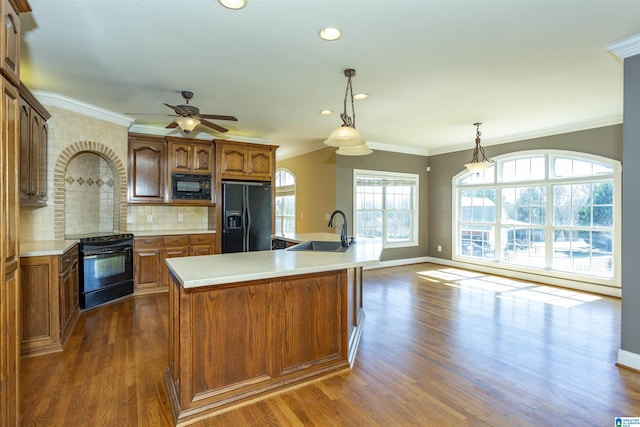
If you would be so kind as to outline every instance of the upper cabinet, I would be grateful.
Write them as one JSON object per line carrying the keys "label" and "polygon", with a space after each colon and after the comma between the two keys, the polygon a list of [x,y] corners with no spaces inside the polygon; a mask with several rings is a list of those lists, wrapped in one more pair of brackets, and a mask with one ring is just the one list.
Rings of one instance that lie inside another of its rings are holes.
{"label": "upper cabinet", "polygon": [[129,134],[128,161],[128,203],[164,204],[168,201],[167,182],[167,145],[164,138],[138,134]]}
{"label": "upper cabinet", "polygon": [[221,179],[242,179],[264,181],[270,181],[273,177],[275,162],[275,156],[276,146],[269,146],[216,140],[216,156],[219,160],[220,176]]}
{"label": "upper cabinet", "polygon": [[[9,0],[2,0],[1,6],[2,10],[3,25],[2,30],[2,43],[0,47],[0,67],[5,77],[11,81],[18,87],[20,84],[19,72],[20,58],[20,20],[16,9]],[[22,12],[24,7],[17,5]]]}
{"label": "upper cabinet", "polygon": [[45,206],[47,199],[47,162],[48,128],[47,121],[50,116],[46,109],[40,104],[24,85],[19,85],[20,96],[19,115],[20,129],[19,133],[20,145],[20,205],[25,206]]}
{"label": "upper cabinet", "polygon": [[214,155],[212,143],[208,142],[200,142],[181,138],[167,137],[169,148],[169,173],[186,173],[205,174],[212,175],[214,166]]}

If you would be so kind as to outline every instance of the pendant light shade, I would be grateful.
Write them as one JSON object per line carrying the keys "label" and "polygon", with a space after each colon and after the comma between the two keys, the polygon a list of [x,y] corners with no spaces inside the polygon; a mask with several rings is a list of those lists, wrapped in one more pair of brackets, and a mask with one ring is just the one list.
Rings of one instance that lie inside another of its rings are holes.
{"label": "pendant light shade", "polygon": [[336,154],[340,155],[351,156],[358,156],[372,154],[373,150],[369,148],[366,142],[361,145],[350,147],[340,147],[337,151],[336,149]]}
{"label": "pendant light shade", "polygon": [[366,141],[362,138],[360,134],[355,128],[348,126],[343,125],[335,129],[330,135],[324,142],[326,145],[334,147],[352,147],[364,144]]}
{"label": "pendant light shade", "polygon": [[487,169],[493,164],[492,160],[486,158],[485,153],[480,140],[481,132],[479,131],[479,127],[482,123],[478,122],[473,124],[476,126],[476,134],[475,145],[472,156],[472,159],[470,163],[465,164],[465,167],[471,172],[475,173],[479,173]]}
{"label": "pendant light shade", "polygon": [[[347,84],[344,99],[344,110],[340,116],[343,122],[341,126],[335,129],[324,142],[325,145],[339,148],[336,152],[337,154],[354,156],[370,154],[373,151],[366,146],[366,141],[355,128],[355,118],[354,99],[351,79],[355,74],[355,69],[345,69],[344,74],[347,78]],[[347,100],[350,98],[351,104],[352,114],[350,117],[347,113]]]}

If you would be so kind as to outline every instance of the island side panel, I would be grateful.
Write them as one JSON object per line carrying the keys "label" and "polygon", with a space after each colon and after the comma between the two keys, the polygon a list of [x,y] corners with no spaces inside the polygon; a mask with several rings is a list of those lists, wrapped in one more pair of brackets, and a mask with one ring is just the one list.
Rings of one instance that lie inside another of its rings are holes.
{"label": "island side panel", "polygon": [[347,317],[346,272],[342,270],[339,274],[306,276],[285,281],[280,287],[283,304],[282,321],[282,341],[280,347],[281,375],[286,375],[296,371],[337,360],[345,360],[347,344],[343,339],[347,334]]}
{"label": "island side panel", "polygon": [[194,377],[193,394],[198,397],[203,394],[222,393],[271,379],[268,348],[271,338],[269,296],[272,286],[268,283],[260,283],[252,285],[220,287],[213,292],[192,292],[192,346],[194,357]]}
{"label": "island side panel", "polygon": [[172,273],[170,313],[169,367],[165,377],[176,422],[181,424],[212,415],[229,407],[240,405],[245,401],[349,368],[348,311],[348,298],[347,269],[228,284],[198,287],[185,289]]}

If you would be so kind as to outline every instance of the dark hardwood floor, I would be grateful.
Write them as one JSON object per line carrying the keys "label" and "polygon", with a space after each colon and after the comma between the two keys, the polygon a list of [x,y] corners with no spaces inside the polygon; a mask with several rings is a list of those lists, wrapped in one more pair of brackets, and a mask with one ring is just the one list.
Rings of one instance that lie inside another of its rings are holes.
{"label": "dark hardwood floor", "polygon": [[[400,426],[554,426],[558,425],[613,426],[615,416],[640,416],[640,373],[615,366],[620,337],[620,300],[429,264],[414,265],[365,271],[364,299],[367,317],[354,369],[350,373],[334,376],[193,424],[199,426]],[[47,426],[164,426],[173,424],[162,376],[167,364],[167,294],[156,294],[129,299],[83,313],[64,352],[21,360],[22,425]]]}

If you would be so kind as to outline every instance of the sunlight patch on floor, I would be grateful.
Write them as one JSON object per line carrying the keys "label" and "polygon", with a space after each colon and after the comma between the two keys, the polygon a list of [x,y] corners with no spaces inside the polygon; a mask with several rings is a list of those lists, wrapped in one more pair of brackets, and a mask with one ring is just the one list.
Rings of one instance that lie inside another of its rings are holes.
{"label": "sunlight patch on floor", "polygon": [[453,268],[445,268],[441,269],[429,270],[417,272],[418,278],[474,292],[489,293],[495,293],[497,298],[529,300],[568,308],[601,299],[599,296],[566,289],[543,285],[490,275]]}

